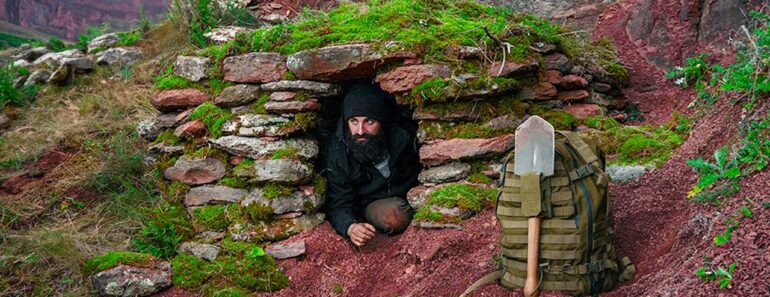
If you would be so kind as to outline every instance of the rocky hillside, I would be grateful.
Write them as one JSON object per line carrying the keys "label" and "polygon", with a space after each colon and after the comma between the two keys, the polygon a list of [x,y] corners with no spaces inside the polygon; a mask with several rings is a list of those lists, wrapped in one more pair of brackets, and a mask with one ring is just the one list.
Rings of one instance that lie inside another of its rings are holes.
{"label": "rocky hillside", "polygon": [[[544,0],[539,6],[502,2],[549,18],[542,18],[472,2],[392,0],[374,5],[346,3],[323,13],[296,14],[295,4],[237,0],[228,17],[209,18],[206,9],[171,9],[177,23],[164,23],[148,31],[123,32],[96,37],[86,46],[59,51],[28,45],[2,53],[8,62],[0,76],[3,112],[0,117],[0,240],[2,244],[0,295],[77,295],[240,296],[258,293],[270,296],[454,296],[495,267],[499,230],[493,212],[500,161],[513,147],[513,129],[529,115],[540,115],[560,129],[571,129],[597,138],[609,158],[617,253],[631,258],[639,269],[634,280],[609,293],[614,296],[674,294],[706,296],[718,293],[762,295],[768,242],[766,219],[770,203],[759,190],[767,185],[768,128],[767,84],[742,70],[768,49],[767,18],[757,13],[744,24],[753,29],[753,51],[738,50],[737,58],[715,67],[720,55],[695,57],[678,69],[684,54],[674,50],[720,45],[734,15],[720,8],[729,0],[674,4],[632,0],[598,4]],[[342,94],[356,80],[371,80],[393,95],[403,121],[418,128],[421,181],[406,197],[417,212],[413,225],[401,236],[379,236],[360,249],[336,235],[318,210],[325,200],[324,143],[338,121]],[[511,293],[497,284],[481,288],[474,296],[501,296]],[[587,27],[596,38],[548,19]]]}

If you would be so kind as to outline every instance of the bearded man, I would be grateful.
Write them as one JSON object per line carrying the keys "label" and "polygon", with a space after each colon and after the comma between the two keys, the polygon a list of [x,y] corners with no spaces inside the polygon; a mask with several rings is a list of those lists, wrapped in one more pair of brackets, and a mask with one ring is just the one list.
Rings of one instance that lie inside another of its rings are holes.
{"label": "bearded man", "polygon": [[417,177],[421,169],[415,138],[416,131],[400,121],[393,97],[378,86],[368,83],[356,83],[343,99],[341,117],[336,130],[332,135],[326,153],[327,199],[325,209],[327,218],[337,233],[351,240],[354,245],[361,246],[374,237],[378,232],[390,235],[403,232],[410,224],[414,211],[405,198],[408,191],[417,184]]}

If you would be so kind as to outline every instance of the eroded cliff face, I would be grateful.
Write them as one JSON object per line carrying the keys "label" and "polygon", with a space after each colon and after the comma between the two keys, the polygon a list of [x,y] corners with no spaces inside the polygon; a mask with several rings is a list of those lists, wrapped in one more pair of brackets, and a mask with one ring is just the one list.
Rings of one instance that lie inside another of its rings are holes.
{"label": "eroded cliff face", "polygon": [[158,20],[166,12],[170,0],[0,0],[0,19],[28,28],[70,40],[75,40],[80,33],[88,26],[94,26],[107,22],[113,30],[128,30],[139,18],[140,5],[144,5],[147,15],[153,19]]}

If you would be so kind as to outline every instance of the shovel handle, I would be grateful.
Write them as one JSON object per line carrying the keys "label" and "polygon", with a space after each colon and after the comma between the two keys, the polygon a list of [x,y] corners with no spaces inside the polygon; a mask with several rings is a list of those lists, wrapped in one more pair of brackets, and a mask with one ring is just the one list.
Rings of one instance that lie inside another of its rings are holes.
{"label": "shovel handle", "polygon": [[527,256],[527,272],[525,284],[523,290],[524,296],[529,297],[535,297],[539,296],[538,281],[538,263],[539,241],[541,218],[539,217],[532,217],[528,219],[528,233]]}

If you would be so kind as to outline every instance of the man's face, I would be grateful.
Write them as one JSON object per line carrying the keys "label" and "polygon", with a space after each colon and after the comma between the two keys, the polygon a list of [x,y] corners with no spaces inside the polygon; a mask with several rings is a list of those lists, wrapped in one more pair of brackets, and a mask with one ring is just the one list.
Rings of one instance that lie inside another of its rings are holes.
{"label": "man's face", "polygon": [[361,143],[368,142],[371,138],[380,135],[381,125],[379,121],[369,118],[362,116],[357,117],[352,117],[347,120],[349,130],[355,141]]}

